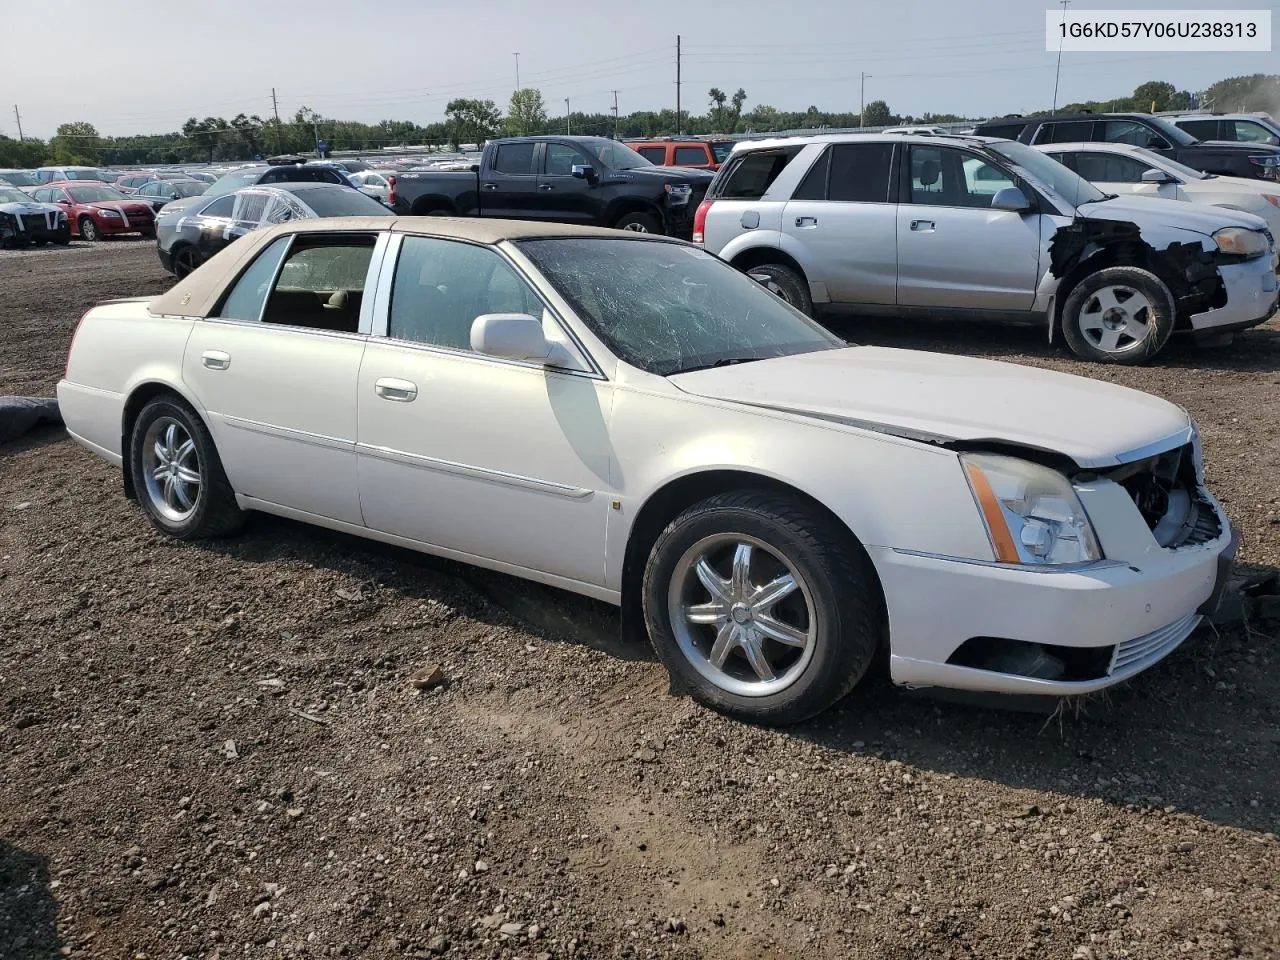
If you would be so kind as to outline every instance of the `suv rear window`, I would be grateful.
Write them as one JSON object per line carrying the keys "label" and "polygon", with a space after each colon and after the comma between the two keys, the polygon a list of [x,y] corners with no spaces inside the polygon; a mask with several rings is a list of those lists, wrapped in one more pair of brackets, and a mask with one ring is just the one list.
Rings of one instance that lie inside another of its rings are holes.
{"label": "suv rear window", "polygon": [[1081,120],[1077,121],[1062,121],[1047,123],[1042,126],[1035,137],[1035,143],[1058,143],[1087,142],[1091,140],[1093,131],[1094,121],[1090,120]]}
{"label": "suv rear window", "polygon": [[746,152],[728,167],[728,173],[715,195],[721,199],[759,199],[802,148],[796,146],[778,149],[768,149]]}
{"label": "suv rear window", "polygon": [[1026,121],[1007,124],[983,124],[979,131],[982,136],[1011,139],[1018,139],[1026,125]]}
{"label": "suv rear window", "polygon": [[674,162],[676,166],[705,164],[709,162],[706,148],[699,146],[675,147]]}

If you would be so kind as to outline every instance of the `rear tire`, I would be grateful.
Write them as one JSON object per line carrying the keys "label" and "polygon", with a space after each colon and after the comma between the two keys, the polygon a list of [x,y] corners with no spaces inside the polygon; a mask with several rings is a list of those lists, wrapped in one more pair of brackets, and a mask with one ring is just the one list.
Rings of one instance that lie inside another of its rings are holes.
{"label": "rear tire", "polygon": [[793,269],[782,264],[768,263],[746,269],[747,275],[795,308],[810,317],[814,317],[814,307],[807,282]]}
{"label": "rear tire", "polygon": [[657,218],[651,214],[640,212],[635,212],[622,215],[613,225],[613,229],[635,232],[661,235],[663,232],[661,224]]}
{"label": "rear tire", "polygon": [[1138,267],[1118,266],[1095,271],[1079,282],[1069,295],[1063,307],[1061,321],[1064,338],[1074,354],[1082,359],[1101,363],[1140,364],[1148,361],[1163,348],[1173,331],[1176,318],[1175,302],[1171,291],[1154,273]]}
{"label": "rear tire", "polygon": [[80,239],[89,242],[95,242],[100,239],[99,231],[90,216],[81,216],[77,222],[79,235]]}
{"label": "rear tire", "polygon": [[130,438],[129,467],[137,497],[154,526],[163,533],[184,540],[219,537],[235,532],[244,524],[247,515],[236,504],[235,495],[224,472],[211,436],[202,420],[190,406],[177,397],[166,395],[148,401],[135,420]]}
{"label": "rear tire", "polygon": [[188,245],[182,245],[173,251],[171,258],[172,272],[176,278],[183,279],[200,266],[200,259],[196,249]]}
{"label": "rear tire", "polygon": [[861,545],[799,499],[767,491],[748,490],[713,496],[685,510],[668,525],[654,544],[645,569],[642,592],[645,622],[655,650],[677,684],[709,708],[755,723],[784,726],[810,718],[843,698],[866,673],[879,647],[885,624],[882,597],[873,567]]}

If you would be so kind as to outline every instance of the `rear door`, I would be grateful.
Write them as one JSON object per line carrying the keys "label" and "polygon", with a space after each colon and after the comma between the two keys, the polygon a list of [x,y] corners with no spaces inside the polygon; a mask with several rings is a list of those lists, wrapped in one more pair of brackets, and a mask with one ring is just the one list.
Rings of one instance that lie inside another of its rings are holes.
{"label": "rear door", "polygon": [[535,161],[541,152],[541,143],[529,141],[498,143],[480,171],[480,198],[482,215],[486,216],[517,219],[538,219],[536,198],[538,177]]}
{"label": "rear door", "polygon": [[1176,122],[1177,126],[1192,136],[1200,140],[1214,140],[1233,139],[1232,137],[1224,136],[1218,120],[1214,118],[1196,119],[1180,120]]}
{"label": "rear door", "polygon": [[897,209],[898,272],[896,301],[900,306],[947,307],[986,310],[1028,311],[1033,304],[1039,275],[1040,214],[991,209],[991,200],[1000,189],[1016,185],[1008,174],[976,154],[955,147],[911,143],[901,170],[900,204]]}
{"label": "rear door", "polygon": [[831,144],[809,170],[783,210],[781,231],[802,250],[810,284],[825,284],[827,295],[832,303],[894,304],[897,278],[897,202],[891,191],[894,144],[889,142]]}

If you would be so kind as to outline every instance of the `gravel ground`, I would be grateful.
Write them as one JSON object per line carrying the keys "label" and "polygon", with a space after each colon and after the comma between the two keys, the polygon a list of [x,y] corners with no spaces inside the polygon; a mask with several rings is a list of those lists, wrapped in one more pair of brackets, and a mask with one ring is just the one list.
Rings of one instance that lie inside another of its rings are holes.
{"label": "gravel ground", "polygon": [[[187,545],[161,539],[121,494],[118,474],[51,430],[0,450],[0,957],[43,958],[391,957],[1062,958],[1274,957],[1280,953],[1280,661],[1275,622],[1205,631],[1132,684],[1049,717],[930,700],[871,679],[836,710],[802,727],[772,732],[728,721],[672,694],[649,649],[619,641],[615,613],[589,601],[265,516],[232,541]],[[1212,352],[1176,346],[1144,370],[1083,367],[1027,329],[886,323],[851,325],[853,338],[996,357],[1097,376],[1154,391],[1188,407],[1202,425],[1212,483],[1245,535],[1244,557],[1266,572],[1280,566],[1280,325],[1273,323]],[[150,243],[120,241],[56,251],[0,254],[0,393],[50,394],[79,314],[101,298],[155,293],[167,287]],[[411,681],[437,665],[445,684],[421,691]]]}

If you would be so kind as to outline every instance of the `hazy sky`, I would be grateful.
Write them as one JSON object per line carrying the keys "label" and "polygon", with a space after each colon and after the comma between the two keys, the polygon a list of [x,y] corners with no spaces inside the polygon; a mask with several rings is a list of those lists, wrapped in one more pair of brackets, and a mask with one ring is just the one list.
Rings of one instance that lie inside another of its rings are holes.
{"label": "hazy sky", "polygon": [[[87,120],[108,134],[173,131],[189,116],[269,115],[274,85],[282,118],[305,104],[328,116],[367,121],[403,119],[425,123],[442,119],[446,102],[457,96],[488,97],[504,108],[515,83],[515,51],[519,51],[520,84],[541,89],[551,114],[563,113],[566,96],[575,111],[608,111],[617,89],[621,111],[675,106],[675,34],[684,37],[684,109],[705,113],[709,86],[747,89],[747,108],[765,102],[781,109],[858,109],[860,72],[866,71],[866,100],[885,99],[895,113],[950,112],[978,117],[1050,106],[1056,55],[1044,49],[1044,10],[1057,4],[1032,0],[529,0],[187,0],[179,3],[133,0],[0,0],[0,132],[16,135],[12,104],[20,105],[25,134],[48,138],[62,121]],[[1280,52],[1227,54],[1067,53],[1063,58],[1059,103],[1124,95],[1146,79],[1160,79],[1194,91],[1226,76],[1280,71]],[[1279,26],[1278,0],[1161,0],[1159,8],[1269,8]],[[1134,0],[1074,0],[1073,10],[1154,7]]]}

